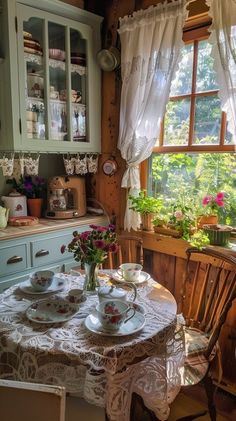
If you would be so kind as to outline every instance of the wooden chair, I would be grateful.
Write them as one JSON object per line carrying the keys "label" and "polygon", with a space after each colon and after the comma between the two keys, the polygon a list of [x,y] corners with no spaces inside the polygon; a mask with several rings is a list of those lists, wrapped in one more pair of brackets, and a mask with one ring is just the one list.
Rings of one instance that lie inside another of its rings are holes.
{"label": "wooden chair", "polygon": [[65,389],[64,387],[30,383],[8,380],[0,380],[0,417],[1,421],[40,421],[44,420],[51,421],[65,421]]}
{"label": "wooden chair", "polygon": [[137,236],[123,234],[117,236],[118,242],[118,253],[109,253],[108,258],[109,269],[115,269],[119,267],[123,263],[139,263],[143,266],[143,243],[142,239]]}
{"label": "wooden chair", "polygon": [[[212,378],[210,376],[210,370],[213,360],[216,356],[220,357],[218,341],[221,330],[233,301],[236,296],[236,258],[210,248],[207,248],[200,251],[194,248],[190,248],[186,250],[187,256],[186,270],[184,274],[181,295],[180,309],[185,319],[185,348],[186,358],[183,373],[181,372],[182,386],[192,386],[203,381],[208,401],[208,408],[211,420],[216,421],[216,409],[214,405],[214,391]],[[196,416],[191,416],[187,419],[193,419],[201,415],[196,413]]]}

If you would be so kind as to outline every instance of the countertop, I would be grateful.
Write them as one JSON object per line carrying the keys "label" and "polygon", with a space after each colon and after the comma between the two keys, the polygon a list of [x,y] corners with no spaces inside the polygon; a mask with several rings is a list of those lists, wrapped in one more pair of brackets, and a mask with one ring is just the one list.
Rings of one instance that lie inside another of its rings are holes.
{"label": "countertop", "polygon": [[77,218],[69,219],[61,219],[59,220],[42,218],[37,225],[29,226],[21,226],[17,227],[13,226],[8,226],[4,229],[0,229],[0,240],[8,240],[21,237],[38,234],[41,234],[60,229],[66,229],[72,227],[78,227],[82,225],[95,224],[108,224],[109,222],[107,216],[87,215],[86,216]]}

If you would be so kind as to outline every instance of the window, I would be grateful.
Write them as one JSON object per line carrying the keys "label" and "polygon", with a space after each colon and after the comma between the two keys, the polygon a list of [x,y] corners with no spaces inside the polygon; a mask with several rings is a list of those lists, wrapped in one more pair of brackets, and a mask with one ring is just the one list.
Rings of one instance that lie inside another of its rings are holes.
{"label": "window", "polygon": [[211,57],[211,46],[206,39],[199,38],[187,43],[182,50],[181,59],[175,78],[172,82],[170,96],[162,126],[160,137],[148,164],[148,191],[150,195],[161,196],[173,200],[181,194],[185,194],[199,199],[207,193],[219,191],[224,191],[227,197],[225,209],[221,216],[221,222],[236,224],[236,166],[235,143],[232,135],[227,131],[226,116],[220,109],[220,100],[218,96],[218,86],[213,61]]}

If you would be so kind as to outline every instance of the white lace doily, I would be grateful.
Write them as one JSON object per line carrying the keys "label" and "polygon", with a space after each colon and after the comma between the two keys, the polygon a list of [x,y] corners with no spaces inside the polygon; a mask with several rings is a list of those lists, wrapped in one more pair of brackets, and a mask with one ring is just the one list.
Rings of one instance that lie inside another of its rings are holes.
{"label": "white lace doily", "polygon": [[[174,398],[179,390],[180,381],[178,371],[183,361],[183,345],[182,338],[175,340],[174,335],[176,316],[167,311],[161,300],[150,299],[153,288],[150,283],[138,289],[137,302],[141,304],[145,310],[146,323],[142,331],[133,335],[122,337],[110,337],[97,335],[87,330],[84,324],[85,316],[93,311],[98,301],[97,295],[89,295],[86,301],[82,303],[78,314],[66,323],[49,325],[32,323],[26,318],[25,311],[32,302],[38,300],[38,296],[26,295],[16,286],[12,287],[0,295],[0,378],[51,384],[64,385],[67,391],[85,398],[90,403],[100,406],[106,406],[106,410],[111,420],[128,421],[132,392],[136,392],[143,397],[145,404],[154,411],[159,419],[164,420],[168,418],[169,410],[169,404]],[[81,285],[83,281],[82,276],[77,278],[67,275],[68,289],[51,297],[66,297],[69,289]]]}

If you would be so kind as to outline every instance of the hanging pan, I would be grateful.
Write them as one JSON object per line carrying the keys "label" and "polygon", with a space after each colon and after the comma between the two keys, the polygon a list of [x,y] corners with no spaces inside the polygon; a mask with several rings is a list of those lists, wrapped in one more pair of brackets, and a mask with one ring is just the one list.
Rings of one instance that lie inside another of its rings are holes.
{"label": "hanging pan", "polygon": [[[104,71],[112,71],[119,67],[120,63],[120,50],[116,47],[111,45],[108,47],[100,50],[97,54],[97,60],[101,69]],[[108,41],[112,39],[111,32],[108,29],[106,39],[106,44],[110,44],[112,43]]]}

